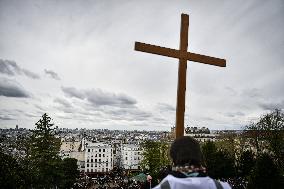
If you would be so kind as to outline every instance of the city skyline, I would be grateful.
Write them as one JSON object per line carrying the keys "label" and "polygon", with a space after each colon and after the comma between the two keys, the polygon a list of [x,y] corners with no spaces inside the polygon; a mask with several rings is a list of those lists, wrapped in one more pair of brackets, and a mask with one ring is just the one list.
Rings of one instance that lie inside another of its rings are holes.
{"label": "city skyline", "polygon": [[284,47],[284,3],[280,1],[236,1],[232,2],[216,1],[149,1],[135,2],[126,0],[120,1],[12,1],[0,1],[0,128],[19,126],[32,129],[43,113],[47,113],[59,127],[72,128],[134,130],[169,130],[175,123],[175,115],[178,61],[174,59],[147,54],[134,51],[134,42],[138,41],[178,49],[179,43],[180,17],[181,13],[189,14],[189,51],[210,56],[221,57],[227,59],[227,68],[221,68],[188,62],[185,125],[207,127],[212,130],[221,129],[240,129],[266,112],[276,108],[284,109],[283,85],[284,75]]}

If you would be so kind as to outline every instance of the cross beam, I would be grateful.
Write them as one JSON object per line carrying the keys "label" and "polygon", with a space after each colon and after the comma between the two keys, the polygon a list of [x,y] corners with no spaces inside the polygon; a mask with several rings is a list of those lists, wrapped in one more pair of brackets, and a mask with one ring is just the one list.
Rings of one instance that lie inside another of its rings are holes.
{"label": "cross beam", "polygon": [[185,102],[186,82],[186,78],[187,60],[211,65],[213,65],[222,67],[226,67],[226,60],[224,59],[217,58],[203,55],[189,52],[187,52],[188,44],[188,36],[189,16],[185,14],[181,14],[180,44],[179,50],[168,48],[158,46],[139,42],[135,42],[135,50],[169,57],[175,58],[179,59],[178,80],[177,98],[176,113],[176,138],[184,135],[184,120]]}
{"label": "cross beam", "polygon": [[187,60],[201,63],[218,66],[222,67],[226,67],[226,60],[218,58],[212,57],[194,53],[189,52],[183,53],[180,52],[180,50],[173,49],[144,43],[139,42],[135,42],[135,50],[143,52],[145,52],[160,55],[169,57],[174,58],[183,59],[183,58]]}

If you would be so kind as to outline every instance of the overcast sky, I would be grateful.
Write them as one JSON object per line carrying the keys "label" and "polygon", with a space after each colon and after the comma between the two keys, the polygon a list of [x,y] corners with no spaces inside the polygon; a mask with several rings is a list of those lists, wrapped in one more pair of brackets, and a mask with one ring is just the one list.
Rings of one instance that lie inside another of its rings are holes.
{"label": "overcast sky", "polygon": [[53,118],[53,122],[60,127],[99,129],[97,128],[140,130],[168,130],[175,124],[175,115],[178,60],[166,57],[134,51],[134,42],[138,41],[178,49],[181,13],[189,14],[189,51],[226,59],[227,68],[218,67],[188,61],[185,124],[191,126],[203,126],[213,129],[240,129],[263,114],[276,108],[284,110],[284,1],[280,0],[237,0],[232,1],[218,0],[182,0],[178,1],[162,0],[145,0],[141,1],[121,0],[86,0],[78,1],[68,0],[64,1],[40,0],[0,0],[0,128],[19,127],[33,128],[35,124],[45,112]]}

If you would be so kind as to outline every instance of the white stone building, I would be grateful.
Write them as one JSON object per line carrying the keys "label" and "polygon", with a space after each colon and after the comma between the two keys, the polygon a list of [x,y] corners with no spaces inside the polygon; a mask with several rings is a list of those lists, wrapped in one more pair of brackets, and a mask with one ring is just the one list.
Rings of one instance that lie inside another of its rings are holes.
{"label": "white stone building", "polygon": [[121,167],[123,167],[125,169],[132,169],[130,170],[140,169],[140,167],[139,165],[142,159],[142,150],[139,144],[122,144],[121,149]]}
{"label": "white stone building", "polygon": [[99,142],[94,143],[90,142],[86,142],[85,151],[85,173],[90,173],[107,172],[113,169],[113,149],[111,145],[112,144],[110,144]]}

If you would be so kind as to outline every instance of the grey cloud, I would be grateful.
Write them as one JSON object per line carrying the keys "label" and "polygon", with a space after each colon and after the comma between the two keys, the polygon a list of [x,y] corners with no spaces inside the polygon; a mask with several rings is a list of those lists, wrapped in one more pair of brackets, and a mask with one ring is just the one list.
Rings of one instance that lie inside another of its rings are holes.
{"label": "grey cloud", "polygon": [[16,119],[12,117],[7,115],[0,115],[0,120],[14,120]]}
{"label": "grey cloud", "polygon": [[25,69],[22,69],[22,71],[24,74],[25,75],[30,78],[35,79],[39,79],[40,77],[40,76],[32,72]]}
{"label": "grey cloud", "polygon": [[202,120],[209,121],[213,121],[214,119],[210,117],[202,117]]}
{"label": "grey cloud", "polygon": [[133,105],[137,103],[136,100],[131,97],[127,96],[123,94],[117,94],[103,91],[100,89],[94,89],[86,91],[86,97],[88,101],[95,105],[102,106],[102,105],[117,106],[121,107],[126,106]]}
{"label": "grey cloud", "polygon": [[0,73],[5,74],[10,76],[19,75],[24,75],[30,78],[34,79],[38,79],[40,78],[39,75],[36,74],[28,70],[22,68],[18,66],[16,62],[14,61],[0,59]]}
{"label": "grey cloud", "polygon": [[263,102],[259,103],[259,105],[262,109],[267,110],[283,109],[284,109],[284,100],[282,100],[282,101],[278,103],[272,102]]}
{"label": "grey cloud", "polygon": [[246,89],[242,91],[242,95],[245,96],[252,98],[261,97],[262,96],[261,93],[260,89],[254,88],[248,88],[250,89]]}
{"label": "grey cloud", "polygon": [[[142,110],[136,106],[137,101],[135,99],[124,94],[113,93],[104,91],[100,89],[80,90],[73,87],[61,87],[62,91],[64,92],[65,96],[73,98],[72,101],[79,109],[76,110],[76,114],[79,114],[87,119],[92,119],[96,118],[99,120],[109,121],[113,120],[122,121],[140,121],[149,120],[153,116],[152,113]],[[67,100],[57,98],[53,101],[62,105],[63,106],[58,108],[66,113],[69,113],[65,111],[70,111],[74,110],[74,107],[70,107],[71,105]],[[80,103],[76,102],[76,99],[84,100]]]}
{"label": "grey cloud", "polygon": [[71,87],[62,87],[62,90],[66,96],[73,97],[81,99],[85,99],[93,105],[96,106],[108,106],[127,107],[132,106],[136,104],[137,102],[135,99],[124,94],[119,94],[108,92],[103,91],[100,89],[83,90],[81,91],[75,88]]}
{"label": "grey cloud", "polygon": [[230,113],[226,113],[225,116],[230,117],[242,116],[246,115],[244,113],[240,112],[228,112]]}
{"label": "grey cloud", "polygon": [[30,97],[30,96],[26,90],[25,92],[25,90],[20,84],[15,81],[3,78],[0,78],[0,96],[12,97],[16,97],[25,98]]}
{"label": "grey cloud", "polygon": [[35,105],[36,108],[42,111],[45,111],[47,109],[39,105]]}
{"label": "grey cloud", "polygon": [[56,80],[60,80],[60,76],[59,78],[58,74],[51,70],[46,70],[45,68],[44,72],[45,70],[45,74],[52,78]]}
{"label": "grey cloud", "polygon": [[30,117],[37,118],[41,115],[43,114],[32,113],[30,112],[26,112],[25,114],[24,112],[25,116]]}
{"label": "grey cloud", "polygon": [[71,108],[72,106],[67,100],[60,98],[56,98],[55,97],[54,102],[59,104],[67,108]]}
{"label": "grey cloud", "polygon": [[225,90],[227,90],[231,96],[236,96],[238,94],[237,91],[232,88],[227,86],[226,88],[225,86]]}
{"label": "grey cloud", "polygon": [[70,102],[67,100],[63,98],[56,98],[52,101],[56,103],[56,105],[54,107],[58,110],[68,114],[73,113],[71,114],[80,113],[81,109],[75,109],[71,102]]}
{"label": "grey cloud", "polygon": [[148,119],[152,117],[152,114],[148,112],[143,111],[137,108],[132,108],[128,109],[118,109],[112,110],[114,109],[104,110],[104,112],[108,119],[117,120],[134,121],[143,121]]}
{"label": "grey cloud", "polygon": [[66,96],[71,97],[75,97],[80,99],[84,99],[85,97],[85,96],[84,92],[82,92],[73,87],[61,87],[62,90]]}
{"label": "grey cloud", "polygon": [[161,111],[166,111],[166,112],[170,111],[171,112],[176,110],[177,109],[173,106],[169,104],[163,103],[158,103],[156,107]]}

